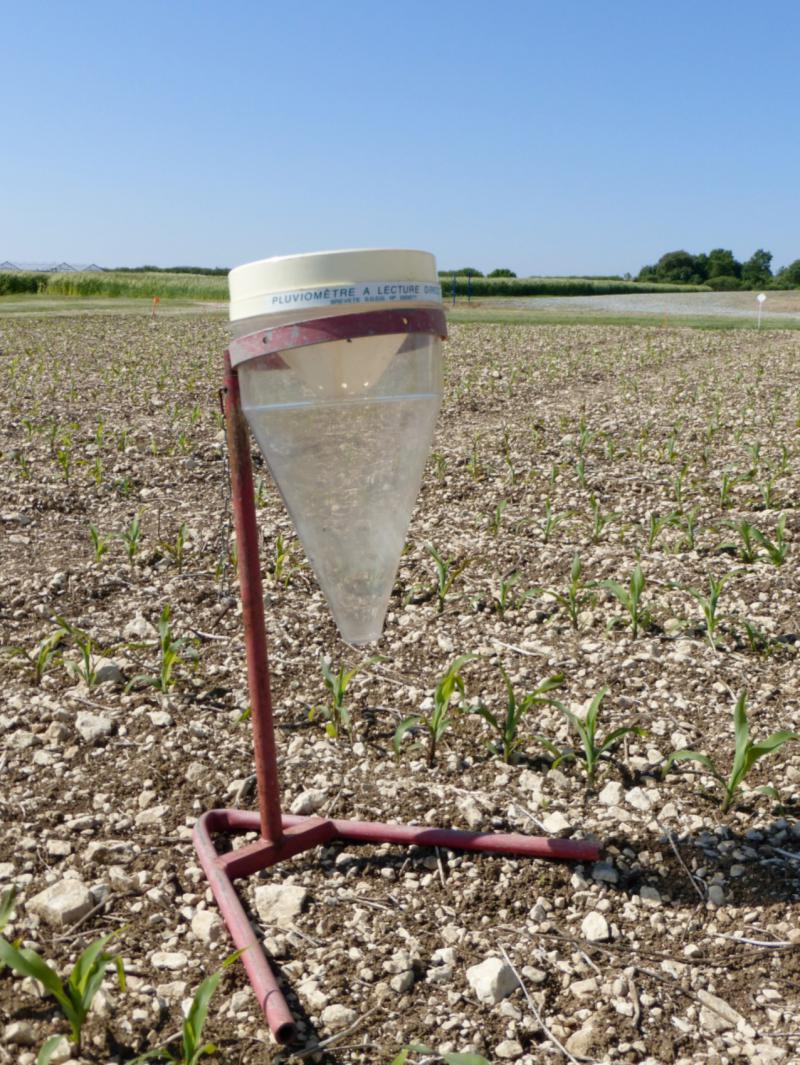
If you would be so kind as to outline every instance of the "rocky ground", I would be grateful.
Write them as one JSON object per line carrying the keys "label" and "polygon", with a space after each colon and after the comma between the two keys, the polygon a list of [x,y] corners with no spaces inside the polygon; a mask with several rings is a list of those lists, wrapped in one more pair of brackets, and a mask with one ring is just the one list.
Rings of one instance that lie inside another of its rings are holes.
{"label": "rocky ground", "polygon": [[[221,1063],[387,1063],[411,1040],[434,1048],[411,1062],[471,1051],[490,1061],[708,1062],[797,1060],[800,999],[800,743],[791,741],[755,763],[722,813],[723,786],[705,762],[681,761],[663,774],[670,752],[688,747],[709,757],[727,781],[734,755],[733,707],[742,692],[753,738],[800,728],[799,484],[798,334],[619,328],[454,327],[446,352],[446,395],[376,662],[340,641],[266,469],[256,470],[282,794],[289,809],[337,816],[587,837],[603,844],[596,865],[340,845],[310,852],[242,886],[299,1022],[300,1042],[284,1050],[271,1042],[240,964],[226,968],[205,1026]],[[0,891],[18,891],[5,935],[66,974],[83,948],[109,931],[128,978],[124,993],[111,966],[84,1028],[82,1050],[59,1044],[51,1061],[125,1062],[172,1039],[199,984],[232,950],[190,843],[197,814],[218,805],[255,806],[243,646],[218,388],[226,328],[218,320],[132,317],[0,320],[2,508],[0,512],[0,805]],[[69,1028],[34,979],[0,971],[0,1062],[31,1065],[44,1040]],[[423,729],[409,732],[395,755],[392,735],[405,716],[430,712],[434,688],[451,662],[465,653],[464,688],[430,769]],[[562,686],[523,717],[509,763],[488,748],[498,737],[477,707],[504,718],[508,697],[501,665],[519,701],[548,677],[563,676]],[[363,666],[346,691],[352,734],[327,737],[321,655],[337,666]],[[597,737],[631,727],[588,780],[575,725],[602,690]],[[637,620],[604,581],[618,581],[623,598],[638,564],[644,580]],[[452,584],[440,598],[431,546],[451,565]],[[270,886],[289,885],[277,914]],[[714,608],[708,578],[723,579]]]}

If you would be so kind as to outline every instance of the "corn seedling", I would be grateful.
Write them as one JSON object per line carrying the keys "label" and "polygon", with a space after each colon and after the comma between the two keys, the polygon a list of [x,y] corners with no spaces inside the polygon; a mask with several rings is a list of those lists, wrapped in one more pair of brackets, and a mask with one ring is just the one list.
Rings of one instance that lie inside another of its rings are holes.
{"label": "corn seedling", "polygon": [[69,483],[72,464],[72,456],[70,444],[66,443],[56,449],[56,461],[62,473],[65,483]]}
{"label": "corn seedling", "polygon": [[263,509],[266,505],[267,499],[265,483],[263,478],[259,478],[256,483],[255,490],[255,504],[258,509]]}
{"label": "corn seedling", "polygon": [[[119,932],[112,932],[89,945],[78,958],[66,982],[33,950],[19,948],[0,936],[0,961],[19,974],[39,981],[47,993],[54,997],[70,1026],[70,1041],[80,1050],[82,1030],[95,996],[101,985],[107,968],[112,962],[116,968],[120,989],[125,990],[125,975],[121,957],[105,953],[105,947]],[[46,1065],[62,1037],[58,1035],[47,1040],[41,1049],[37,1058],[37,1065]]]}
{"label": "corn seedling", "polygon": [[732,571],[717,579],[710,574],[708,578],[709,591],[707,596],[700,591],[684,586],[674,585],[680,590],[691,596],[700,607],[702,612],[706,628],[706,635],[712,650],[717,650],[717,643],[716,634],[720,619],[717,613],[719,599],[726,582],[736,575],[738,571]]}
{"label": "corn seedling", "polygon": [[679,516],[676,511],[672,513],[664,516],[651,513],[648,520],[646,540],[647,550],[652,552],[659,537],[665,528],[675,524]]}
{"label": "corn seedling", "polygon": [[436,549],[433,545],[429,543],[427,550],[434,560],[436,575],[436,583],[434,587],[434,591],[437,597],[438,612],[442,613],[446,599],[455,581],[471,562],[468,558],[457,564],[455,560],[446,560]]}
{"label": "corn seedling", "polygon": [[140,674],[133,677],[126,686],[126,691],[130,691],[132,687],[154,687],[162,693],[167,693],[176,683],[174,672],[176,666],[186,664],[187,658],[196,658],[196,652],[183,654],[188,640],[184,638],[175,639],[172,633],[170,622],[170,607],[166,604],[162,610],[158,626],[159,640],[159,673],[155,675]]}
{"label": "corn seedling", "polygon": [[161,542],[160,546],[172,560],[180,573],[182,571],[184,556],[187,529],[185,523],[182,523],[177,532],[174,542],[165,541]]}
{"label": "corn seedling", "polygon": [[553,765],[554,769],[564,758],[578,758],[584,761],[588,787],[593,787],[598,766],[603,756],[610,753],[626,735],[632,734],[642,736],[646,734],[644,729],[637,726],[623,726],[613,730],[601,743],[597,734],[599,709],[608,689],[603,688],[593,697],[584,718],[579,717],[557,701],[552,701],[565,716],[573,731],[577,733],[581,743],[581,747],[562,751],[551,741],[539,736],[539,740],[554,757]]}
{"label": "corn seedling", "polygon": [[591,530],[591,540],[593,544],[598,544],[603,535],[605,529],[620,516],[616,513],[609,512],[603,515],[600,504],[595,495],[590,495],[590,507],[592,515]]}
{"label": "corn seedling", "polygon": [[91,475],[95,483],[98,487],[103,483],[104,477],[104,470],[102,460],[99,455],[95,457],[90,470]]}
{"label": "corn seedling", "polygon": [[[665,775],[675,762],[691,760],[700,763],[710,774],[722,790],[721,813],[727,812],[734,800],[751,768],[759,759],[776,752],[789,741],[800,740],[800,734],[786,730],[777,731],[758,743],[753,743],[749,736],[749,725],[747,717],[747,693],[743,689],[737,697],[733,713],[734,738],[735,744],[733,762],[727,777],[711,757],[703,753],[688,749],[683,749],[673,752],[668,758],[664,768]],[[754,789],[775,798],[775,789],[766,786]]]}
{"label": "corn seedling", "polygon": [[453,698],[457,692],[463,697],[465,693],[465,685],[461,670],[465,664],[477,657],[474,653],[460,656],[454,660],[437,684],[434,693],[434,705],[429,714],[419,714],[411,715],[402,720],[395,731],[393,742],[395,752],[399,756],[403,738],[407,732],[419,728],[428,733],[428,747],[427,760],[429,768],[435,764],[437,747],[451,721],[450,708]]}
{"label": "corn seedling", "polygon": [[348,687],[353,678],[373,664],[383,659],[378,655],[370,658],[348,671],[342,665],[334,674],[328,661],[323,655],[319,661],[325,687],[327,688],[329,697],[327,705],[312,708],[308,716],[311,721],[319,714],[327,720],[325,731],[330,738],[337,740],[342,733],[351,734],[351,714],[345,703],[345,698]]}
{"label": "corn seedling", "polygon": [[684,483],[689,466],[685,462],[673,480],[673,498],[680,508],[683,504],[684,496],[683,491]]}
{"label": "corn seedling", "polygon": [[492,596],[491,605],[492,609],[502,618],[508,610],[516,608],[535,593],[530,591],[520,596],[514,596],[514,589],[519,580],[519,575],[515,572],[500,578],[497,594]]}
{"label": "corn seedling", "polygon": [[116,536],[125,543],[130,564],[133,566],[135,557],[139,550],[141,537],[141,512],[137,512],[132,519],[128,527]]}
{"label": "corn seedling", "polygon": [[507,699],[505,713],[498,715],[489,710],[483,703],[479,703],[474,710],[497,734],[497,739],[489,743],[489,749],[495,756],[500,757],[507,763],[511,762],[515,752],[524,743],[518,729],[526,713],[535,705],[553,704],[553,701],[546,698],[547,693],[562,686],[564,682],[564,676],[560,674],[543,681],[540,685],[522,699],[518,701],[511,681],[505,669],[500,666],[507,694]]}
{"label": "corn seedling", "polygon": [[768,536],[757,529],[753,529],[753,535],[758,542],[766,551],[770,562],[777,567],[781,566],[785,560],[789,549],[784,537],[785,529],[785,515],[781,515],[778,521],[775,532],[775,541],[771,540]]}
{"label": "corn seedling", "polygon": [[564,591],[541,588],[534,589],[540,594],[548,596],[556,601],[559,606],[566,611],[573,628],[578,629],[578,616],[586,602],[586,590],[588,586],[583,582],[582,577],[583,568],[580,556],[576,554],[571,563],[569,583]]}
{"label": "corn seedling", "polygon": [[685,549],[691,551],[695,549],[697,542],[698,527],[697,522],[697,508],[692,508],[689,512],[677,518],[675,524],[683,532],[683,545]]}
{"label": "corn seedling", "polygon": [[477,435],[473,439],[471,451],[466,465],[471,477],[476,481],[480,480],[483,476],[483,469],[480,463],[478,445],[481,436]]}
{"label": "corn seedling", "polygon": [[101,562],[109,548],[111,537],[101,535],[96,527],[90,523],[90,535],[94,551],[95,562]]}
{"label": "corn seedling", "polygon": [[431,459],[434,464],[435,476],[440,483],[444,481],[447,464],[447,461],[444,455],[438,452],[431,452]]}
{"label": "corn seedling", "polygon": [[759,490],[762,498],[764,509],[771,509],[775,504],[777,495],[775,487],[780,475],[776,475],[769,477],[759,485]]}
{"label": "corn seedling", "polygon": [[275,582],[287,587],[293,570],[292,561],[293,549],[280,531],[275,537],[274,548],[274,556],[272,568],[272,577]]}
{"label": "corn seedling", "polygon": [[719,491],[719,502],[722,509],[729,509],[733,504],[732,491],[736,484],[740,482],[741,478],[734,474],[727,471],[722,474]]}
{"label": "corn seedling", "polygon": [[739,521],[727,523],[729,528],[734,529],[739,535],[739,543],[731,541],[719,545],[717,551],[738,553],[741,560],[750,565],[757,560],[758,554],[755,535],[755,527],[744,519]]}
{"label": "corn seedling", "polygon": [[497,536],[500,530],[503,514],[508,505],[506,500],[500,500],[488,518],[487,523],[488,528],[492,535]]}
{"label": "corn seedling", "polygon": [[426,1062],[440,1061],[447,1065],[492,1065],[487,1059],[476,1053],[447,1052],[440,1055],[424,1044],[407,1044],[392,1060],[391,1065],[415,1065],[408,1055],[424,1055]]}
{"label": "corn seedling", "polygon": [[561,514],[556,514],[553,510],[549,496],[545,502],[545,509],[543,518],[539,528],[542,536],[543,543],[547,544],[555,531],[562,522],[569,516],[568,512]]}
{"label": "corn seedling", "polygon": [[242,953],[241,949],[227,957],[218,970],[204,979],[196,991],[182,1026],[180,1048],[173,1049],[169,1044],[149,1051],[132,1060],[131,1065],[138,1065],[147,1061],[158,1060],[172,1062],[176,1065],[195,1065],[202,1057],[216,1053],[218,1048],[212,1043],[202,1043],[202,1033],[206,1022],[211,1000],[226,969],[238,959]]}
{"label": "corn seedling", "polygon": [[77,662],[71,661],[65,662],[66,669],[74,677],[82,681],[89,690],[95,685],[97,680],[96,667],[96,658],[94,652],[94,644],[91,636],[74,626],[63,617],[55,615],[54,619],[59,627],[61,636],[71,637],[81,656]]}
{"label": "corn seedling", "polygon": [[[626,612],[628,620],[632,629],[632,636],[635,640],[641,627],[646,627],[649,621],[649,616],[642,604],[642,597],[646,584],[646,579],[638,562],[629,579],[629,584],[627,589],[617,581],[607,580],[593,583],[590,587],[597,587],[607,591],[616,598]],[[618,619],[613,619],[612,624],[616,623]]]}
{"label": "corn seedling", "polygon": [[31,679],[34,685],[38,687],[46,673],[61,661],[60,647],[65,635],[64,630],[60,629],[41,640],[31,652],[19,647],[10,647],[4,652],[12,658],[20,657],[25,659],[31,670]]}

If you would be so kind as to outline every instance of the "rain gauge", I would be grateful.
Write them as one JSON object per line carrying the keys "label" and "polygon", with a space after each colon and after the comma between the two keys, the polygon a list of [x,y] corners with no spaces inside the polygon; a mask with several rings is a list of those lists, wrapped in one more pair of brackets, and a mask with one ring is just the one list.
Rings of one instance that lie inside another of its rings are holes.
{"label": "rain gauge", "polygon": [[[219,809],[202,814],[193,833],[198,856],[270,1028],[278,1042],[291,1042],[296,1027],[278,982],[233,883],[305,851],[340,840],[348,843],[414,845],[584,861],[597,860],[600,847],[588,841],[288,815],[281,810],[270,688],[249,433],[255,437],[292,518],[343,639],[358,646],[380,638],[403,544],[428,455],[441,398],[441,343],[447,332],[434,256],[421,251],[374,249],[326,252],[267,259],[235,268],[230,275],[232,340],[225,358],[225,409],[258,795],[258,811]],[[234,834],[256,832],[259,839],[232,850],[217,843]]]}

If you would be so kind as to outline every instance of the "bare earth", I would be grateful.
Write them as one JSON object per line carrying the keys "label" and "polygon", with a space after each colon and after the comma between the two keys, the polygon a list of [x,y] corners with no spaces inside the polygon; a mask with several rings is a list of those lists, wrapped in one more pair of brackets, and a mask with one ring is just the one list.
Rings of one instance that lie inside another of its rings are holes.
{"label": "bare earth", "polygon": [[[719,784],[703,763],[686,761],[663,773],[670,752],[688,747],[712,757],[726,779],[733,759],[733,701],[745,690],[752,737],[800,728],[800,670],[798,334],[605,327],[453,327],[443,410],[378,654],[347,689],[352,736],[327,738],[320,656],[354,667],[366,657],[340,641],[266,468],[257,466],[272,675],[284,805],[334,816],[591,838],[604,846],[601,863],[581,866],[438,851],[332,845],[240,885],[251,906],[257,884],[290,882],[307,890],[302,911],[280,925],[253,914],[300,1023],[300,1044],[284,1051],[272,1044],[240,964],[230,967],[212,1001],[205,1036],[221,1048],[209,1062],[387,1064],[410,1040],[434,1047],[408,1064],[470,1050],[492,1062],[787,1063],[797,1060],[800,999],[800,742],[791,742],[757,763],[723,814]],[[224,442],[217,395],[226,330],[218,318],[83,317],[0,320],[0,685],[0,891],[17,886],[16,910],[4,932],[66,972],[87,943],[112,930],[129,979],[122,993],[110,971],[72,1060],[97,1065],[126,1062],[178,1033],[186,1000],[231,951],[189,838],[199,812],[219,805],[255,806],[240,605],[235,583]],[[520,700],[546,678],[564,674],[554,698],[580,717],[600,691],[599,739],[626,725],[647,731],[622,737],[590,783],[564,711],[541,704],[523,718],[509,765],[487,747],[497,736],[475,709],[481,702],[503,721],[508,700],[501,665]],[[52,1000],[8,969],[0,973],[0,1064],[31,1065],[45,1037],[68,1030]],[[393,732],[405,715],[429,712],[436,682],[456,656],[467,653],[464,697],[429,769],[422,730],[392,751]],[[505,950],[517,973],[498,1001],[479,1000],[467,972]],[[69,879],[86,900],[80,915],[59,922],[37,914],[36,895]],[[628,584],[638,561],[646,581],[638,630],[603,580]],[[165,682],[157,628],[165,605],[181,657]],[[431,545],[462,571],[438,604]],[[703,619],[710,578],[726,576],[712,626]],[[581,567],[570,617],[568,587],[576,555]],[[275,555],[279,531],[290,546],[286,558]],[[710,296],[718,308],[744,297]]]}

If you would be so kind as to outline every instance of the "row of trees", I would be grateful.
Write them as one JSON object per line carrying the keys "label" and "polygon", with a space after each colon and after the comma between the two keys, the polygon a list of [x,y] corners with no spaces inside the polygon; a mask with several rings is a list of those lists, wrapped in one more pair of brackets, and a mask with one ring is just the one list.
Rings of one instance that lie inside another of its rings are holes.
{"label": "row of trees", "polygon": [[653,265],[644,266],[637,277],[637,281],[670,283],[705,284],[717,290],[749,289],[774,287],[789,288],[800,286],[800,258],[773,274],[771,266],[773,257],[769,251],[758,248],[746,262],[739,262],[730,250],[718,248],[706,253],[694,254],[681,250],[666,253]]}
{"label": "row of trees", "polygon": [[469,267],[460,269],[444,270],[438,270],[439,277],[450,277],[454,274],[460,277],[491,278],[516,278],[517,274],[509,269],[503,268],[496,269],[487,274],[485,274],[475,268]]}

